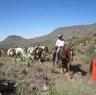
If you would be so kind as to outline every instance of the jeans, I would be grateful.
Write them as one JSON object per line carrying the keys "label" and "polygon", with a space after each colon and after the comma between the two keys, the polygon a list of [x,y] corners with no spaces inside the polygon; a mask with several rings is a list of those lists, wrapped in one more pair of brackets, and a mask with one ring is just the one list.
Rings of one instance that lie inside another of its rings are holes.
{"label": "jeans", "polygon": [[60,52],[60,48],[58,46],[56,53],[56,61],[58,65],[58,63],[60,58],[59,54]]}

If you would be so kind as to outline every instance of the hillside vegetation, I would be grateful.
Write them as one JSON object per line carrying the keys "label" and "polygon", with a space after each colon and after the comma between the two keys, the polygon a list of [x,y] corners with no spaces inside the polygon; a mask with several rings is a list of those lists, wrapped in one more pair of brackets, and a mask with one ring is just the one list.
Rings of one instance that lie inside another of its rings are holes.
{"label": "hillside vegetation", "polygon": [[28,47],[34,45],[40,44],[45,45],[51,47],[52,47],[56,40],[59,34],[63,34],[64,35],[64,39],[70,42],[72,40],[76,41],[77,43],[83,39],[84,41],[85,37],[87,39],[89,37],[93,37],[91,36],[96,35],[96,24],[93,24],[89,25],[83,25],[75,26],[65,27],[61,27],[56,29],[52,32],[50,34],[34,38],[30,39],[27,39],[23,38],[20,36],[13,35],[9,36],[4,40],[0,42],[0,47],[2,47],[6,48],[18,46],[23,47]]}

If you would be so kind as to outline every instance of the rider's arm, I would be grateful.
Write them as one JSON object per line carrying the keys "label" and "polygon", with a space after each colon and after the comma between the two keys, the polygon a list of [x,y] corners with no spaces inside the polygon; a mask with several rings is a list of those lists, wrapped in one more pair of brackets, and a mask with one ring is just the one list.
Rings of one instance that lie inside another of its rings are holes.
{"label": "rider's arm", "polygon": [[55,46],[57,46],[58,47],[60,42],[59,38],[56,42]]}

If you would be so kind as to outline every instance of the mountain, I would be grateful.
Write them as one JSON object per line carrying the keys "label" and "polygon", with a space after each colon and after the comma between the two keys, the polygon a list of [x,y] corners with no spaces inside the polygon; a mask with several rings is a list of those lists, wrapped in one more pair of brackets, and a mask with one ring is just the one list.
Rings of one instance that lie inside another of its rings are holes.
{"label": "mountain", "polygon": [[40,44],[50,46],[50,47],[54,46],[56,40],[59,34],[63,34],[64,35],[64,39],[68,41],[69,40],[73,40],[71,39],[75,38],[75,40],[79,40],[83,39],[87,37],[92,37],[90,36],[96,35],[96,23],[88,25],[86,25],[68,26],[70,27],[60,27],[51,32],[50,34],[34,38],[30,39],[27,39],[23,38],[20,36],[13,35],[9,36],[4,40],[0,42],[0,47],[2,47],[6,48],[18,46],[23,47],[28,47],[34,45]]}
{"label": "mountain", "polygon": [[23,46],[25,42],[26,43],[28,41],[20,36],[12,35],[10,36],[9,36],[4,40],[1,42],[0,41],[0,46],[6,48],[14,47],[19,46]]}

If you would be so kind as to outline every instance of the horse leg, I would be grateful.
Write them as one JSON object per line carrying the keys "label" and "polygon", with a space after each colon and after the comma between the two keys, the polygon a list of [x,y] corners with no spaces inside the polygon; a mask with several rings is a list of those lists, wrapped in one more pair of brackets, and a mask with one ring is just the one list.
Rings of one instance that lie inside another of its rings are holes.
{"label": "horse leg", "polygon": [[53,55],[53,66],[55,66],[55,64],[56,52],[54,52]]}

